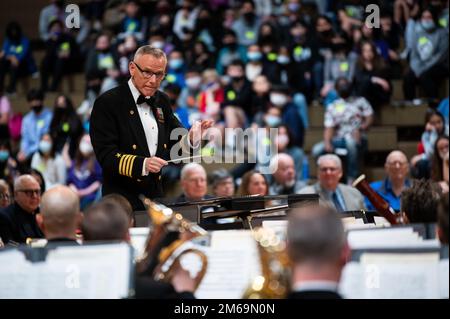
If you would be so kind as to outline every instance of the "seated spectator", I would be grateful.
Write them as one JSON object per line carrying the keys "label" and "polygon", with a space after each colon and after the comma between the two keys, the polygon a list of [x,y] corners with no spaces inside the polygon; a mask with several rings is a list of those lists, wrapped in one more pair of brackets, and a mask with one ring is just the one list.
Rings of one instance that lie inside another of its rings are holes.
{"label": "seated spectator", "polygon": [[100,90],[100,94],[118,85],[117,80],[120,75],[118,58],[116,53],[112,50],[109,36],[106,34],[100,34],[96,40],[95,48],[92,48],[88,54],[86,61],[85,72],[92,82],[94,80],[93,75],[95,74],[97,79],[101,81]]}
{"label": "seated spectator", "polygon": [[78,245],[76,238],[77,230],[81,224],[82,218],[80,211],[79,199],[76,193],[66,186],[59,185],[44,193],[42,197],[40,209],[40,214],[36,215],[36,220],[45,237],[49,242],[53,242],[61,244],[71,244]]}
{"label": "seated spectator", "polygon": [[0,179],[0,209],[4,208],[10,205],[11,203],[11,195],[10,188],[9,184],[5,181],[6,180]]}
{"label": "seated spectator", "polygon": [[448,132],[449,122],[449,98],[447,97],[440,102],[437,108],[438,111],[444,116],[445,120],[446,131]]}
{"label": "seated spectator", "polygon": [[131,35],[141,42],[146,38],[146,32],[148,28],[148,23],[146,18],[141,14],[141,10],[140,6],[139,1],[135,0],[127,0],[124,6],[125,17],[122,20],[119,31],[117,37],[120,41]]}
{"label": "seated spectator", "polygon": [[241,5],[240,10],[239,8],[240,17],[233,22],[232,28],[238,36],[238,43],[241,45],[246,47],[250,45],[255,44],[258,37],[258,30],[260,26],[260,19],[255,13],[255,3],[251,0],[244,0]]}
{"label": "seated spectator", "polygon": [[431,108],[427,110],[425,117],[425,130],[422,134],[420,143],[418,147],[418,155],[413,156],[411,160],[412,175],[418,179],[424,178],[426,179],[430,178],[431,163],[434,153],[434,147],[438,136],[445,134],[448,135],[448,131],[446,131],[445,120],[441,113]]}
{"label": "seated spectator", "polygon": [[[190,55],[188,64],[190,68],[201,70],[205,70],[207,69],[214,68],[214,61],[215,57],[210,51],[205,43],[201,41],[197,40],[194,45],[192,51]],[[207,32],[205,28],[203,32]]]}
{"label": "seated spectator", "polygon": [[199,70],[195,69],[188,69],[185,73],[185,81],[186,85],[181,91],[181,93],[178,99],[178,103],[180,107],[187,109],[191,119],[191,123],[195,122],[195,119],[198,119],[200,117],[199,106],[199,96],[201,91],[202,79],[201,75]]}
{"label": "seated spectator", "polygon": [[235,192],[235,188],[233,178],[229,172],[225,169],[220,169],[212,172],[210,176],[210,181],[209,183],[212,187],[212,191],[214,196],[220,197],[224,197],[233,196]]}
{"label": "seated spectator", "polygon": [[0,138],[1,140],[10,138],[9,122],[12,114],[12,111],[10,102],[7,96],[3,94],[2,88],[0,86]]}
{"label": "seated spectator", "polygon": [[441,198],[438,208],[438,217],[437,232],[437,236],[442,244],[448,246],[449,242],[449,196],[445,193]]}
{"label": "seated spectator", "polygon": [[438,21],[438,12],[432,7],[428,7],[422,11],[420,19],[415,23],[412,21],[407,23],[412,24],[413,32],[406,32],[405,39],[410,48],[409,70],[404,79],[403,88],[405,99],[412,100],[416,97],[416,84],[418,83],[423,88],[425,97],[434,99],[439,97],[439,86],[435,83],[441,83],[444,78],[448,77],[448,51],[449,45],[447,39],[448,35],[447,31],[439,26]]}
{"label": "seated spectator", "polygon": [[[59,90],[63,76],[71,74],[75,71],[76,61],[79,54],[78,51],[78,46],[74,38],[69,33],[65,33],[63,22],[56,20],[49,24],[49,37],[46,41],[45,45],[46,49],[45,55],[41,63],[41,90],[45,92],[48,90],[51,91],[55,91]],[[51,77],[51,83],[49,86],[49,80]]]}
{"label": "seated spectator", "polygon": [[108,203],[110,203],[118,205],[126,212],[129,220],[129,228],[134,227],[134,216],[132,207],[128,200],[123,196],[119,194],[113,193],[102,197],[101,202]]}
{"label": "seated spectator", "polygon": [[47,189],[49,189],[57,185],[65,185],[67,176],[66,168],[66,164],[62,156],[56,152],[55,146],[52,139],[49,134],[44,134],[41,139],[39,145],[39,149],[33,156],[31,162],[31,168],[35,169],[42,173],[44,178]]}
{"label": "seated spectator", "polygon": [[359,97],[351,97],[352,85],[346,78],[340,78],[335,85],[340,98],[331,104],[326,110],[324,121],[325,130],[324,133],[324,141],[313,146],[312,153],[315,158],[326,152],[332,152],[339,148],[345,148],[347,151],[347,173],[349,181],[354,180],[357,176],[359,155],[362,151],[366,143],[366,138],[365,133],[369,128],[373,120],[373,109],[366,99]]}
{"label": "seated spectator", "polygon": [[202,118],[207,119],[214,119],[217,123],[220,119],[221,113],[221,105],[224,101],[224,91],[221,84],[220,79],[215,69],[206,69],[202,74],[203,81],[204,85],[199,97],[199,109],[202,114]]}
{"label": "seated spectator", "polygon": [[35,63],[32,57],[29,39],[23,35],[20,25],[16,22],[12,22],[7,25],[6,29],[4,42],[0,54],[0,92],[4,92],[4,82],[5,76],[9,74],[9,84],[6,89],[7,94],[15,94],[17,81],[20,78],[36,72],[37,71]]}
{"label": "seated spectator", "polygon": [[[370,183],[371,188],[378,193],[396,212],[400,212],[400,204],[402,192],[411,186],[412,182],[408,179],[409,167],[408,159],[403,152],[397,150],[393,151],[387,156],[384,167],[387,177],[383,180]],[[365,204],[368,210],[376,210],[370,201],[365,197]]]}
{"label": "seated spectator", "polygon": [[84,209],[96,200],[97,196],[102,184],[102,171],[100,166],[95,157],[89,135],[85,133],[82,137],[79,144],[79,148],[68,172],[67,183],[72,190],[77,193],[80,199],[80,206],[82,210]]}
{"label": "seated spectator", "polygon": [[362,26],[365,13],[365,4],[370,1],[344,0],[345,1],[340,1],[337,5],[337,10],[340,26],[342,30],[349,34],[354,27],[358,27]]}
{"label": "seated spectator", "polygon": [[433,181],[421,179],[423,180],[415,180],[410,188],[403,192],[401,200],[401,211],[403,215],[403,219],[404,223],[435,223],[437,220],[437,212],[438,206],[442,193],[438,184]]}
{"label": "seated spectator", "polygon": [[219,51],[217,56],[216,69],[219,75],[223,75],[228,67],[232,62],[237,60],[242,61],[246,61],[246,50],[245,46],[239,45],[237,42],[237,37],[235,31],[226,28],[223,32],[223,36],[222,40],[223,46]]}
{"label": "seated spectator", "polygon": [[278,153],[286,153],[290,155],[293,159],[295,164],[295,171],[299,173],[297,173],[297,179],[307,178],[307,176],[302,176],[303,169],[304,153],[302,148],[295,144],[295,140],[291,130],[287,125],[281,124],[278,128],[278,133],[274,142],[276,143]]}
{"label": "seated spectator", "polygon": [[77,142],[80,138],[83,132],[83,129],[81,121],[74,109],[71,99],[65,95],[61,95],[56,98],[53,110],[53,116],[50,125],[50,130],[49,132],[53,140],[56,153],[61,153],[66,145],[68,154],[71,158],[74,158],[77,147],[78,147]]}
{"label": "seated spectator", "polygon": [[262,74],[263,68],[262,60],[263,56],[259,46],[256,44],[249,46],[247,50],[247,59],[248,61],[245,66],[245,74],[248,81],[253,82],[256,78],[257,77]]}
{"label": "seated spectator", "polygon": [[11,152],[11,148],[10,141],[6,139],[2,139],[4,140],[0,140],[0,179],[4,179],[9,185],[13,185],[13,182],[18,175],[18,164],[16,160]]}
{"label": "seated spectator", "polygon": [[391,86],[388,80],[388,76],[384,61],[382,59],[377,53],[375,45],[371,42],[362,42],[360,47],[361,55],[356,65],[355,76],[356,91],[357,95],[366,98],[372,106],[374,108],[379,108],[380,106],[389,102],[391,93]]}
{"label": "seated spectator", "polygon": [[22,175],[14,181],[14,202],[7,207],[0,210],[0,237],[5,244],[11,243],[21,244],[26,243],[28,238],[43,238],[44,236],[36,221],[36,215],[38,212],[41,199],[41,189],[35,178],[30,175]]}
{"label": "seated spectator", "polygon": [[200,164],[193,162],[194,163],[189,163],[184,166],[181,171],[181,178],[180,178],[183,194],[178,197],[177,202],[199,201],[207,198],[211,198],[213,197],[207,194],[207,175],[205,169]]}
{"label": "seated spectator", "polygon": [[346,234],[341,220],[339,216],[333,209],[316,205],[310,205],[300,208],[293,209],[289,214],[289,218],[287,231],[288,253],[292,261],[291,291],[287,298],[290,299],[342,299],[338,292],[338,288],[344,266],[350,259],[351,251],[346,238]]}
{"label": "seated spectator", "polygon": [[268,195],[269,188],[268,183],[264,175],[255,170],[251,170],[244,174],[239,188],[238,194],[241,196],[255,195],[264,196]]}
{"label": "seated spectator", "polygon": [[250,109],[253,116],[248,120],[251,122],[257,122],[262,115],[266,112],[270,105],[270,98],[271,84],[268,80],[266,76],[262,75],[258,75],[254,80],[252,84],[251,105]]}
{"label": "seated spectator", "polygon": [[418,0],[395,0],[394,5],[394,19],[396,23],[400,26],[404,27],[409,20],[415,18],[420,12],[420,1]]}
{"label": "seated spectator", "polygon": [[138,43],[136,39],[133,35],[127,35],[124,39],[124,41],[118,45],[117,50],[118,54],[119,70],[120,72],[119,81],[125,81],[129,79],[130,75],[128,67],[130,62],[133,61],[134,55],[138,47]]}
{"label": "seated spectator", "polygon": [[327,154],[319,157],[317,164],[317,170],[318,182],[311,186],[307,186],[300,191],[300,194],[318,194],[320,203],[335,208],[338,212],[353,211],[366,209],[364,203],[364,197],[357,189],[339,182],[343,175],[342,168],[342,163],[339,157],[333,154]]}
{"label": "seated spectator", "polygon": [[444,194],[448,194],[449,190],[448,162],[449,158],[449,140],[448,136],[442,135],[435,141],[434,153],[431,164],[431,179],[436,182],[440,185]]}
{"label": "seated spectator", "polygon": [[171,106],[173,111],[175,115],[184,127],[188,129],[191,127],[193,122],[190,121],[189,114],[187,109],[180,106],[178,102],[181,90],[179,86],[175,84],[169,84],[164,88],[164,92],[168,95]]}
{"label": "seated spectator", "polygon": [[49,27],[50,23],[56,19],[61,21],[65,21],[67,14],[65,11],[64,0],[51,0],[52,4],[45,7],[41,10],[39,18],[39,33],[40,37],[43,41],[47,41],[51,35],[49,31]]}
{"label": "seated spectator", "polygon": [[24,116],[22,124],[21,133],[22,138],[21,139],[20,150],[17,156],[18,162],[24,162],[30,160],[32,155],[38,150],[40,140],[44,134],[48,133],[52,117],[52,112],[43,106],[44,98],[43,92],[33,89],[28,92],[27,99],[31,111]]}
{"label": "seated spectator", "polygon": [[167,73],[165,78],[161,85],[164,88],[168,84],[175,84],[182,89],[186,86],[185,78],[186,66],[184,58],[182,51],[177,50],[173,50],[168,56],[167,69]]}
{"label": "seated spectator", "polygon": [[289,154],[281,153],[274,156],[270,161],[270,168],[273,173],[272,174],[273,178],[269,188],[269,195],[281,195],[298,194],[300,190],[305,186],[305,183],[297,179],[296,175],[295,166],[293,158]]}

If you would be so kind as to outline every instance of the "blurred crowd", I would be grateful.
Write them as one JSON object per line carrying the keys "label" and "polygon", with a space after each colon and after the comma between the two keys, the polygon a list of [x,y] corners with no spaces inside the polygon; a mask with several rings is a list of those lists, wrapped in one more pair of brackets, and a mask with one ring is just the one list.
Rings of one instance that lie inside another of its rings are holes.
{"label": "blurred crowd", "polygon": [[[168,67],[161,89],[169,96],[174,113],[187,129],[198,119],[214,119],[217,128],[278,128],[277,138],[260,143],[274,143],[279,155],[271,159],[271,165],[278,165],[275,174],[267,175],[258,174],[259,162],[238,165],[230,172],[216,171],[208,179],[205,172],[192,176],[171,164],[162,173],[167,186],[181,180],[184,195],[189,199],[205,197],[208,181],[216,195],[233,195],[237,186],[240,194],[281,194],[300,193],[313,173],[307,170],[308,159],[303,149],[305,134],[309,127],[308,109],[314,104],[322,105],[325,111],[323,140],[312,148],[311,156],[319,160],[317,176],[320,189],[336,189],[340,181],[345,186],[360,175],[363,155],[367,150],[367,133],[381,107],[391,102],[392,80],[402,80],[405,103],[412,103],[417,98],[426,99],[429,106],[421,139],[418,143],[418,155],[410,159],[403,155],[386,159],[386,180],[379,182],[380,192],[390,193],[397,201],[401,193],[409,184],[409,177],[430,179],[439,183],[444,191],[448,191],[448,97],[442,100],[441,85],[448,76],[448,47],[449,17],[447,0],[335,1],[327,0],[245,0],[113,1],[91,0],[81,5],[80,29],[66,29],[65,1],[54,0],[39,13],[39,40],[29,39],[17,22],[7,24],[0,56],[0,170],[2,205],[7,207],[15,196],[14,181],[21,174],[32,174],[38,180],[40,193],[57,185],[67,185],[78,194],[82,210],[100,198],[102,180],[101,168],[95,158],[89,135],[89,118],[93,103],[100,94],[128,80],[128,65],[139,45],[149,44],[164,51],[168,58]],[[70,95],[58,95],[52,106],[44,104],[46,92],[60,92],[62,79],[81,72],[85,77],[84,102],[74,106]],[[15,112],[9,98],[17,94],[17,82],[26,77],[39,78],[40,86],[27,92],[29,112],[23,116]],[[236,150],[237,142],[234,138],[223,134],[220,141],[212,140],[206,147],[213,148],[220,143],[226,150]],[[327,194],[339,210],[348,210],[343,190]],[[365,10],[368,4],[377,4],[380,10],[379,21],[374,21]],[[41,61],[34,60],[33,42],[44,44],[45,53]],[[26,194],[32,197],[41,195],[31,190]],[[327,153],[336,153],[336,157],[322,158]]]}

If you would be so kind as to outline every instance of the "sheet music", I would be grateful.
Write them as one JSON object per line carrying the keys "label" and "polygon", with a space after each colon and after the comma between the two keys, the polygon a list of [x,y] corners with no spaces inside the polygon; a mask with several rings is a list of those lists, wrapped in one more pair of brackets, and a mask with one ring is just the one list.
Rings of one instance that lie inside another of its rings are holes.
{"label": "sheet music", "polygon": [[391,225],[384,217],[378,216],[374,216],[374,222],[377,226],[390,227]]}
{"label": "sheet music", "polygon": [[[362,255],[360,263],[352,262],[345,266],[341,281],[340,291],[346,298],[381,299],[431,299],[440,298],[448,292],[448,281],[442,276],[448,276],[448,262],[439,262],[439,252],[432,252],[428,253],[410,253],[406,254],[386,253],[369,253]],[[442,284],[445,280],[446,284]]]}
{"label": "sheet music", "polygon": [[443,299],[449,299],[449,259],[444,259],[439,262],[438,270],[439,274],[440,294],[440,298]]}
{"label": "sheet music", "polygon": [[256,243],[252,236],[251,231],[241,230],[234,230],[230,231],[215,231],[212,235],[210,247],[197,247],[205,252],[208,257],[208,268],[204,278],[195,294],[196,298],[227,299],[240,299],[248,288],[253,279],[261,273],[259,262],[259,256]]}
{"label": "sheet music", "polygon": [[128,296],[131,270],[131,252],[128,244],[111,244],[107,245],[77,246],[62,246],[55,249],[50,249],[44,262],[32,262],[25,259],[23,253],[17,250],[0,254],[0,298],[23,298],[27,299],[64,298],[122,298]]}

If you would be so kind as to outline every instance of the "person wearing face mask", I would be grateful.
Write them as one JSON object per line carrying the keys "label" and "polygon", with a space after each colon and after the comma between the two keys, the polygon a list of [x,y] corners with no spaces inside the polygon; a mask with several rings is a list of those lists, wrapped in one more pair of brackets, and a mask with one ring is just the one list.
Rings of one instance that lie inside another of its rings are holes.
{"label": "person wearing face mask", "polygon": [[250,45],[255,44],[258,38],[258,32],[261,22],[259,17],[255,13],[255,3],[251,0],[244,0],[241,5],[240,11],[241,17],[233,23],[232,28],[238,36],[238,43],[246,47]]}
{"label": "person wearing face mask", "polygon": [[[422,11],[420,18],[413,26],[414,31],[406,32],[405,39],[410,51],[409,70],[404,78],[403,87],[404,96],[408,100],[413,100],[416,96],[416,85],[418,84],[423,88],[425,97],[430,98],[438,98],[439,94],[439,85],[445,77],[448,77],[448,50],[449,48],[447,31],[439,26],[438,21],[438,13],[434,7],[429,7]],[[410,25],[414,24],[411,21]]]}
{"label": "person wearing face mask", "polygon": [[247,55],[247,59],[248,61],[245,67],[245,71],[246,77],[250,82],[253,82],[257,76],[259,76],[262,72],[263,68],[262,59],[263,56],[259,46],[257,45],[252,45],[248,47]]}
{"label": "person wearing face mask", "polygon": [[168,67],[167,74],[161,86],[164,88],[169,83],[178,85],[182,90],[186,85],[185,77],[186,67],[182,51],[174,50],[169,54],[168,58]]}
{"label": "person wearing face mask", "polygon": [[40,13],[39,20],[39,33],[41,40],[45,41],[49,39],[50,35],[49,28],[50,23],[55,20],[55,18],[61,21],[65,21],[68,14],[69,13],[65,12],[64,0],[50,0],[51,4],[43,8]]}
{"label": "person wearing face mask", "polygon": [[39,171],[42,175],[44,179],[47,190],[57,185],[66,185],[66,166],[65,162],[63,158],[60,154],[56,153],[52,138],[49,134],[44,134],[39,143],[39,148],[38,152],[34,153],[31,162],[31,168]]}
{"label": "person wearing face mask", "polygon": [[199,70],[195,68],[193,68],[186,71],[185,76],[185,80],[186,86],[182,90],[178,102],[180,106],[188,109],[190,113],[193,112],[198,112],[198,96],[201,90],[202,80]]}
{"label": "person wearing face mask", "polygon": [[295,145],[301,148],[303,147],[304,137],[304,124],[295,104],[292,101],[290,95],[289,88],[285,86],[273,85],[270,94],[270,101],[273,106],[274,107],[280,110],[280,123],[276,123],[275,126],[279,125],[282,122],[288,126],[291,130],[293,139],[292,141],[293,145]]}
{"label": "person wearing face mask", "polygon": [[245,71],[243,63],[239,60],[235,60],[227,67],[227,74],[230,79],[230,83],[224,87],[225,98],[222,107],[227,125],[227,127],[242,127],[244,121],[239,114],[241,114],[243,110],[248,118],[252,118],[253,116],[250,109],[251,101],[251,84],[245,77]]}
{"label": "person wearing face mask", "polygon": [[28,92],[27,98],[31,111],[25,115],[22,122],[20,150],[17,156],[18,161],[23,163],[29,160],[33,154],[38,150],[40,141],[43,135],[47,133],[49,130],[52,117],[52,112],[43,106],[44,96],[43,92],[35,89],[33,89]]}
{"label": "person wearing face mask", "polygon": [[338,148],[344,148],[347,152],[347,174],[349,185],[358,175],[358,159],[365,146],[367,140],[366,133],[373,121],[373,109],[369,102],[363,97],[352,97],[352,86],[348,79],[342,77],[337,79],[336,84],[336,89],[340,98],[331,103],[326,110],[324,118],[324,141],[314,145],[312,149],[312,155],[316,158],[325,153],[329,153],[333,152]]}
{"label": "person wearing face mask", "polygon": [[80,209],[84,209],[96,200],[98,192],[102,184],[102,171],[101,167],[97,161],[95,156],[89,135],[86,134],[81,137],[76,155],[68,171],[67,184],[80,198]]}
{"label": "person wearing face mask", "polygon": [[247,51],[245,46],[238,44],[237,39],[237,35],[233,30],[229,29],[225,29],[223,33],[223,41],[222,39],[223,47],[219,51],[217,56],[216,69],[219,74],[222,75],[224,74],[227,68],[233,61],[238,60],[245,62],[247,62]]}
{"label": "person wearing face mask", "polygon": [[146,31],[148,28],[148,23],[147,18],[141,15],[141,8],[139,2],[136,0],[127,0],[124,8],[125,16],[121,23],[121,28],[119,33],[116,37],[121,40],[131,35],[135,37],[139,41],[145,40]]}
{"label": "person wearing face mask", "polygon": [[50,125],[50,134],[53,140],[56,153],[61,153],[67,142],[69,148],[68,151],[71,158],[75,156],[77,146],[77,142],[83,133],[83,129],[81,121],[74,109],[73,104],[70,98],[63,95],[61,95],[56,98],[53,110],[53,116]]}
{"label": "person wearing face mask", "polygon": [[97,37],[95,47],[90,50],[86,60],[85,73],[89,75],[95,74],[101,79],[100,94],[117,85],[117,79],[120,75],[119,68],[119,60],[115,51],[111,49],[111,43],[109,35],[105,34],[101,34]]}
{"label": "person wearing face mask", "polygon": [[[79,50],[78,45],[73,37],[68,33],[64,33],[64,26],[63,22],[59,20],[55,20],[49,24],[49,29],[50,35],[45,44],[46,52],[41,64],[41,88],[44,92],[48,90],[52,91],[56,91],[60,88],[62,77],[71,74],[75,71],[75,68]],[[49,81],[51,77],[51,82]]]}
{"label": "person wearing face mask", "polygon": [[192,32],[195,28],[195,24],[197,20],[200,11],[200,7],[195,5],[194,1],[188,0],[183,0],[181,8],[177,11],[174,18],[173,27],[173,31],[180,40],[182,41],[186,40],[186,33]]}

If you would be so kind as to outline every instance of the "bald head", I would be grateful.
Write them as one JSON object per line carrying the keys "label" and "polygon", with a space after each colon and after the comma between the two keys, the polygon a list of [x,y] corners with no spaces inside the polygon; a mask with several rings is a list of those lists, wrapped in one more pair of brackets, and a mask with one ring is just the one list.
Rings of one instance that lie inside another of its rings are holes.
{"label": "bald head", "polygon": [[270,162],[270,167],[274,178],[277,183],[285,186],[292,187],[295,182],[296,178],[295,171],[295,164],[293,158],[289,155],[285,153],[279,153],[272,158]]}
{"label": "bald head", "polygon": [[55,186],[49,190],[43,195],[41,203],[40,217],[44,232],[47,239],[58,237],[71,238],[75,238],[75,232],[79,224],[81,216],[79,208],[80,206],[78,195],[66,186]]}
{"label": "bald head", "polygon": [[396,183],[403,184],[407,176],[409,171],[409,167],[408,160],[405,154],[398,150],[394,150],[387,156],[385,164],[385,170],[388,176],[391,181]]}

